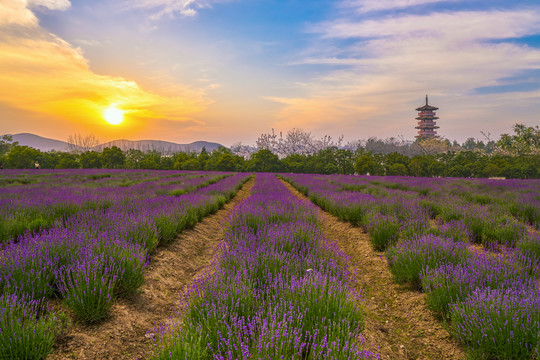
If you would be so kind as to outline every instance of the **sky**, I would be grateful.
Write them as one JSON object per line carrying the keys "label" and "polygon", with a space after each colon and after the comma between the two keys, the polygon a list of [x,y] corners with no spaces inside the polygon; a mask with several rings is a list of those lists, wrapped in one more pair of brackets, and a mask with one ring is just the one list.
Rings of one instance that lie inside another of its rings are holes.
{"label": "sky", "polygon": [[[483,133],[496,139],[502,133],[510,133],[515,122],[533,126],[540,124],[540,5],[537,0],[333,0],[92,0],[0,0],[0,134],[29,132],[63,141],[73,134],[94,135],[102,141],[118,139],[142,140],[147,139],[187,143],[199,140],[213,141],[229,146],[235,143],[254,144],[261,133],[286,131],[296,128],[311,132],[316,139],[328,134],[336,139],[343,134],[346,142],[360,139],[398,137],[413,140],[416,133],[416,108],[424,104],[427,93],[432,105],[439,107],[438,133],[443,137],[461,142],[470,137],[485,141]],[[111,107],[123,113],[123,121],[117,125],[109,124],[103,116]]]}

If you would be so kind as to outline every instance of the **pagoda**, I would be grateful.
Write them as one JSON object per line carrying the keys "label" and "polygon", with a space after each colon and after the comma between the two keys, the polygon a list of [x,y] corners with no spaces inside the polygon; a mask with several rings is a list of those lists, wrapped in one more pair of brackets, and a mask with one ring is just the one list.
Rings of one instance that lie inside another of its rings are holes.
{"label": "pagoda", "polygon": [[418,126],[414,127],[418,130],[418,135],[416,135],[416,139],[437,138],[439,137],[435,129],[440,128],[436,124],[435,120],[439,119],[436,115],[435,110],[438,110],[438,108],[428,104],[428,95],[426,95],[426,101],[425,105],[416,109],[418,112],[418,117],[416,118],[418,121]]}

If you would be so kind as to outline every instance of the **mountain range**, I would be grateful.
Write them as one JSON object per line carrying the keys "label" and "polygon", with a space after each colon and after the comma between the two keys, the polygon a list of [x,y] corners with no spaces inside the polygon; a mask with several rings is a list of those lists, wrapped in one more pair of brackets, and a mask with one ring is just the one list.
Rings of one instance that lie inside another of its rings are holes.
{"label": "mountain range", "polygon": [[[135,141],[120,139],[97,145],[91,149],[95,151],[101,151],[105,148],[115,146],[119,147],[122,151],[126,151],[130,149],[140,150],[144,152],[155,151],[165,154],[170,154],[178,152],[200,152],[203,147],[210,152],[218,148],[224,146],[218,143],[203,141],[197,141],[187,144],[182,144],[158,140],[141,140]],[[26,133],[12,134],[13,141],[17,141],[20,145],[32,147],[41,151],[69,151],[70,149],[68,142],[42,137],[34,134]]]}

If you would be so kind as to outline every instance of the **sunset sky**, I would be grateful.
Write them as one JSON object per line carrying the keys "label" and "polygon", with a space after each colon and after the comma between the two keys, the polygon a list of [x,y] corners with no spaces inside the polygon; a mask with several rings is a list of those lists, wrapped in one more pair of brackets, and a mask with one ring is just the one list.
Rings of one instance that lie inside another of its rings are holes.
{"label": "sunset sky", "polygon": [[[431,104],[440,108],[439,135],[462,142],[469,137],[483,139],[481,130],[496,138],[518,122],[531,126],[540,124],[540,6],[538,0],[446,0],[146,0],[0,0],[0,134],[26,132],[61,140],[72,134],[95,134],[102,142],[121,138],[133,140],[152,139],[186,143],[198,140],[215,141],[227,146],[239,141],[252,145],[259,135],[272,129],[285,132],[293,128],[309,131],[316,137],[345,135],[345,141],[378,137],[402,136],[413,140],[415,135],[415,108],[423,105],[425,94],[429,94]],[[113,126],[105,121],[104,113],[111,110],[124,112],[124,122]]]}

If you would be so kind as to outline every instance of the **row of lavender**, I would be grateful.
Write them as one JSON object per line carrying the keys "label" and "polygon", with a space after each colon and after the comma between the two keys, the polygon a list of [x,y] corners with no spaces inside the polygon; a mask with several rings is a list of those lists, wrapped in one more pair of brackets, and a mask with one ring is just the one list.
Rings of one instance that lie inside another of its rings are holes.
{"label": "row of lavender", "polygon": [[[172,240],[180,231],[193,225],[228,201],[249,177],[245,174],[229,175],[192,193],[178,196],[140,196],[139,192],[124,191],[122,200],[111,203],[106,209],[97,208],[77,212],[40,233],[28,233],[4,246],[0,255],[0,353],[4,358],[17,359],[43,359],[51,349],[56,335],[62,328],[67,316],[47,308],[49,299],[59,298],[78,320],[90,323],[99,321],[106,317],[116,297],[134,293],[143,283],[145,270],[153,249],[158,245]],[[208,183],[208,178],[198,177],[200,184]]]}
{"label": "row of lavender", "polygon": [[250,197],[237,206],[228,221],[220,254],[211,271],[189,289],[179,310],[177,319],[166,325],[152,330],[157,333],[155,359],[371,359],[379,357],[361,347],[361,332],[364,322],[359,293],[352,287],[353,277],[349,272],[349,259],[336,245],[327,241],[319,229],[312,205],[293,196],[275,176],[268,174],[258,174]]}
{"label": "row of lavender", "polygon": [[[499,212],[495,207],[455,200],[479,195],[479,192],[467,195],[467,188],[483,189],[486,198],[498,193],[507,201],[528,197],[530,204],[538,200],[538,185],[521,181],[514,184],[486,181],[475,184],[468,180],[435,180],[435,186],[422,179],[423,186],[413,186],[410,178],[384,178],[373,180],[367,177],[317,176],[292,175],[285,178],[324,209],[343,219],[364,227],[369,233],[374,248],[379,251],[385,250],[389,268],[396,281],[409,284],[425,292],[428,306],[442,318],[450,321],[452,333],[468,347],[472,358],[502,359],[529,359],[540,351],[540,292],[538,288],[540,238],[536,232],[514,218],[504,209]],[[484,243],[486,251],[470,246],[473,241]],[[513,185],[520,196],[507,195]],[[490,186],[498,188],[485,189]]]}
{"label": "row of lavender", "polygon": [[319,206],[342,219],[364,227],[371,234],[376,250],[381,251],[402,237],[425,234],[434,234],[482,244],[488,248],[502,247],[518,247],[540,257],[540,240],[533,229],[540,227],[540,180],[505,180],[430,179],[399,177],[333,176],[289,175],[287,179]]}
{"label": "row of lavender", "polygon": [[175,171],[161,172],[155,171],[89,170],[38,171],[34,172],[11,170],[2,173],[1,181],[11,180],[9,185],[4,186],[0,195],[0,243],[8,241],[22,235],[29,230],[35,232],[54,226],[56,222],[65,220],[76,213],[91,210],[104,210],[119,203],[129,205],[131,201],[154,197],[158,195],[181,195],[219,180],[228,175],[224,173],[212,172],[181,172]]}

